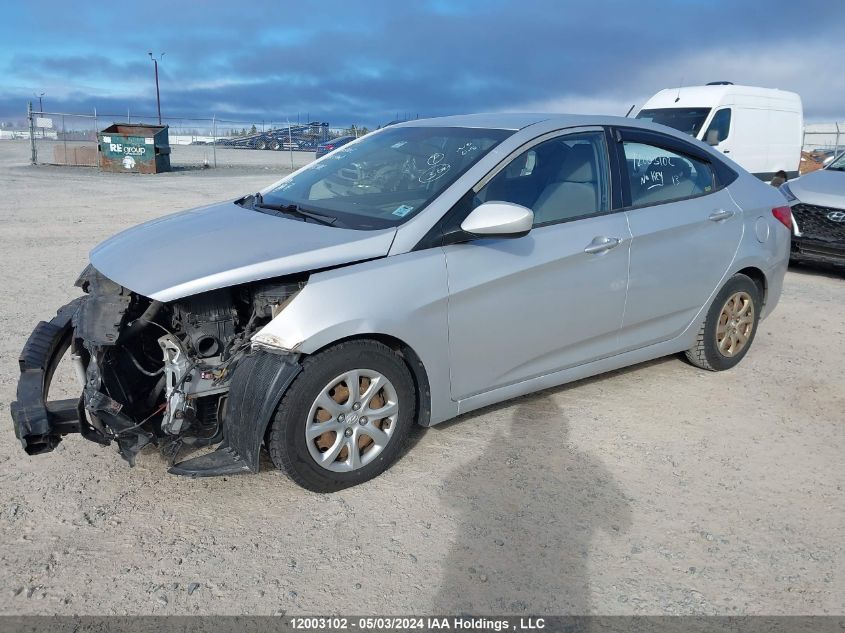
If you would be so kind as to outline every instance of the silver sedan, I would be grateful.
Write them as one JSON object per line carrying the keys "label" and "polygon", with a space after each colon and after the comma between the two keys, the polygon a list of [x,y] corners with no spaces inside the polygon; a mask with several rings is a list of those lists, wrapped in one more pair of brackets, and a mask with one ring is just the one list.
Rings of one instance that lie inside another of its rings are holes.
{"label": "silver sedan", "polygon": [[[130,464],[144,447],[153,443],[171,457],[173,474],[204,476],[258,471],[260,447],[296,482],[312,490],[330,491],[363,482],[385,471],[399,456],[413,424],[434,425],[479,407],[668,354],[684,353],[691,364],[709,370],[730,370],[748,353],[759,323],[777,305],[789,256],[791,216],[782,196],[706,145],[668,128],[623,117],[500,114],[439,118],[395,125],[352,142],[259,192],[234,200],[161,218],[119,234],[96,247],[77,284],[85,294],[36,327],[22,355],[18,398],[12,409],[17,434],[29,454],[50,452],[66,434],[77,432],[100,444],[114,443]],[[80,399],[46,402],[53,370],[67,349],[80,383]],[[178,459],[194,448],[217,443],[217,450],[191,459]]]}
{"label": "silver sedan", "polygon": [[845,264],[845,152],[836,157],[821,170],[814,171],[797,179],[783,184],[780,188],[791,205],[793,220],[792,259],[798,261]]}

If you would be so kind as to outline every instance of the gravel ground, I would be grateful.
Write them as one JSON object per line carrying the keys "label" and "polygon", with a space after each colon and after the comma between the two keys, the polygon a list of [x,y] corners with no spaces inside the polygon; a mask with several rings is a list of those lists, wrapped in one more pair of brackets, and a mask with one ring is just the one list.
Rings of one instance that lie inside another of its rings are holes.
{"label": "gravel ground", "polygon": [[182,171],[158,176],[103,174],[87,169],[27,166],[26,143],[0,142],[3,220],[0,224],[0,268],[3,278],[0,311],[0,406],[7,421],[0,428],[0,614],[261,614],[309,612],[401,613],[804,614],[845,613],[845,507],[843,503],[845,283],[841,274],[804,268],[789,271],[780,307],[761,326],[751,353],[735,371],[704,373],[675,358],[667,358],[494,406],[416,435],[413,448],[388,473],[365,485],[329,496],[305,492],[265,463],[261,474],[191,481],[166,474],[164,460],[152,449],[141,454],[133,470],[113,450],[70,436],[50,455],[29,458],[18,448],[8,411],[18,377],[16,358],[33,325],[77,294],[72,285],[92,245],[120,229],[162,214],[253,191],[283,173],[284,157],[261,168]]}

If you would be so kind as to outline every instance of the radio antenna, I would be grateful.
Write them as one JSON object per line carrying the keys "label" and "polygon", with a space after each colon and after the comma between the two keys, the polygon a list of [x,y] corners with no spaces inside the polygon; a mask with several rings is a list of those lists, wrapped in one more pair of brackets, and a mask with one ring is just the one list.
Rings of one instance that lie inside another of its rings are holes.
{"label": "radio antenna", "polygon": [[683,84],[683,78],[682,76],[679,85],[678,90],[675,101],[673,102],[677,103],[680,99],[680,90]]}

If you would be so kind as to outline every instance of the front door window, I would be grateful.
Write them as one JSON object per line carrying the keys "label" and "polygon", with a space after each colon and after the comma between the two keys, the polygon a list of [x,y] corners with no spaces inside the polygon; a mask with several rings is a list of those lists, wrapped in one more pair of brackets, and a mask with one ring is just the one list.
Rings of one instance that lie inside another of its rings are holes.
{"label": "front door window", "polygon": [[538,144],[515,158],[490,181],[478,194],[475,202],[501,201],[514,203],[533,209],[536,227],[606,213],[610,210],[607,156],[603,132],[590,132],[557,137]]}

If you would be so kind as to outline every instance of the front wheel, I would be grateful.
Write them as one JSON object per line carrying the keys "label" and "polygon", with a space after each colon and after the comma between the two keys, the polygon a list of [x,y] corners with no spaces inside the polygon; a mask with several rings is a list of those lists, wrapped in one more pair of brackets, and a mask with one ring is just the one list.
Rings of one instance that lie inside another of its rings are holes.
{"label": "front wheel", "polygon": [[735,274],[716,295],[700,328],[695,345],[685,353],[687,358],[694,366],[713,371],[720,371],[732,368],[739,363],[748,351],[754,338],[759,320],[759,311],[762,303],[758,286],[745,274]]}
{"label": "front wheel", "polygon": [[399,456],[414,421],[416,400],[413,380],[404,360],[388,347],[375,341],[362,340],[342,343],[306,359],[301,372],[282,399],[270,428],[267,444],[273,463],[296,483],[314,492],[332,492],[372,479],[387,469]]}

